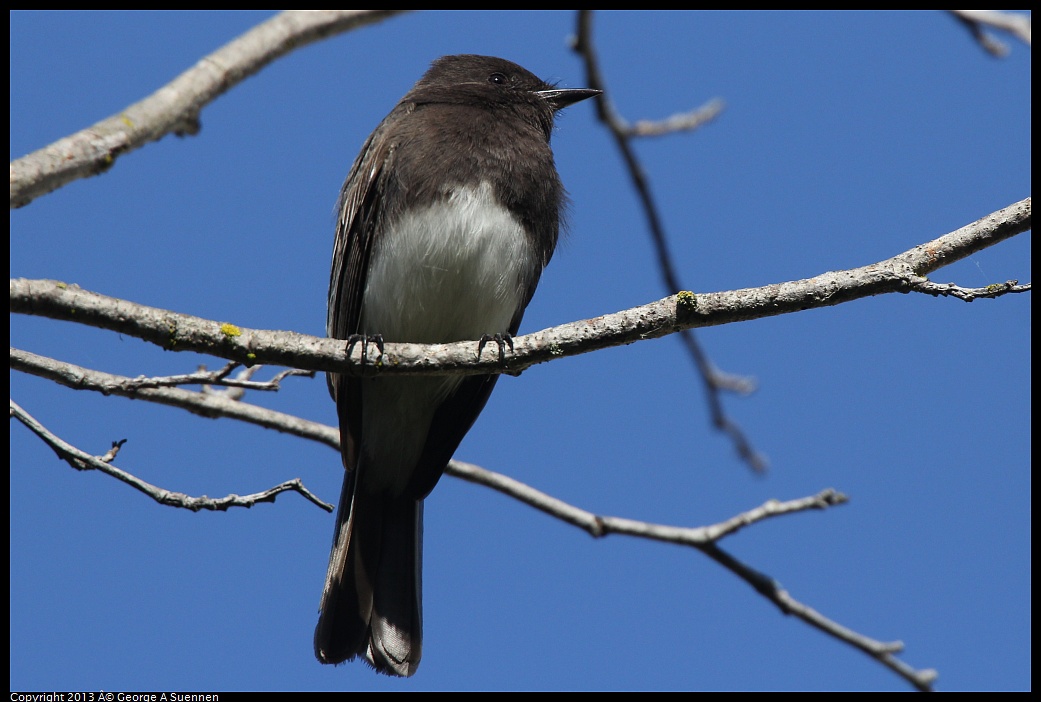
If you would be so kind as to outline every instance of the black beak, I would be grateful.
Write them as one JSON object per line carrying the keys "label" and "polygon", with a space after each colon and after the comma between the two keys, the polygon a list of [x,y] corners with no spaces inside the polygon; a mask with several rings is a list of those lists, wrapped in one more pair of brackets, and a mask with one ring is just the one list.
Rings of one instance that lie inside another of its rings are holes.
{"label": "black beak", "polygon": [[550,90],[537,91],[537,94],[548,102],[552,107],[556,111],[560,110],[581,101],[601,94],[602,90],[590,89],[552,89]]}

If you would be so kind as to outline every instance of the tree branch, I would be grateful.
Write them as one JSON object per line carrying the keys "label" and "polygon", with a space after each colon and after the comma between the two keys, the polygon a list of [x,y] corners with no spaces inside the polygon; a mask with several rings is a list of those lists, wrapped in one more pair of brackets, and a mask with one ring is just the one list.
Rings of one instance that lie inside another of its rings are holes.
{"label": "tree branch", "polygon": [[91,126],[10,163],[10,207],[17,208],[74,180],[99,174],[109,169],[118,157],[172,133],[182,136],[196,133],[200,130],[199,116],[201,109],[225,92],[278,58],[294,50],[337,33],[349,31],[380,21],[403,10],[337,10],[305,11],[285,11],[250,30],[208,56],[148,97]]}
{"label": "tree branch", "polygon": [[714,525],[702,527],[678,527],[616,517],[598,515],[578,508],[516,480],[469,463],[453,460],[446,473],[473,483],[488,487],[531,506],[553,517],[585,530],[593,537],[599,538],[612,534],[625,535],[698,548],[702,548],[755,523],[774,517],[815,509],[823,509],[847,503],[848,497],[832,489],[827,489],[816,495],[786,502],[771,500],[759,507]]}
{"label": "tree branch", "polygon": [[[307,489],[299,479],[288,480],[265,491],[244,496],[231,494],[222,498],[194,497],[160,488],[114,466],[110,462],[114,456],[113,451],[103,457],[93,456],[67,443],[48,430],[12,400],[10,400],[10,416],[20,421],[54,450],[58,457],[77,470],[98,470],[127,484],[150,497],[160,504],[197,511],[202,510],[225,511],[232,507],[250,507],[259,502],[274,502],[278,494],[287,491],[296,491],[308,500],[329,512],[333,512],[334,506],[321,500]],[[112,449],[118,449],[124,442],[116,442]]]}
{"label": "tree branch", "polygon": [[743,579],[759,593],[775,604],[786,615],[792,615],[826,634],[860,650],[894,671],[921,691],[930,691],[938,675],[934,669],[917,670],[896,658],[894,654],[901,652],[904,647],[902,642],[881,642],[862,635],[826,617],[810,607],[794,599],[776,580],[740,562],[714,544],[700,549],[720,564]]}
{"label": "tree branch", "polygon": [[1006,56],[1010,50],[1008,46],[985,31],[986,25],[1009,33],[1031,47],[1031,16],[994,10],[949,10],[949,12],[965,26],[983,49],[993,56],[1000,58]]}
{"label": "tree branch", "polygon": [[[293,332],[248,329],[113,298],[55,281],[18,279],[10,280],[10,312],[35,315],[98,327],[148,341],[168,350],[206,353],[248,365],[262,363],[313,370],[366,376],[389,375],[518,373],[538,363],[663,336],[685,330],[773,316],[829,306],[880,294],[918,292],[935,295],[942,291],[923,276],[1031,228],[1031,198],[1027,198],[957,230],[882,261],[858,268],[824,273],[813,278],[733,291],[695,294],[687,291],[642,306],[517,337],[505,367],[500,364],[496,348],[487,348],[478,359],[475,341],[435,345],[387,343],[381,356],[362,363],[362,345],[348,346],[344,341],[310,336]],[[1032,286],[1005,283],[986,287],[989,297],[1029,291]],[[963,295],[967,301],[983,295]]]}
{"label": "tree branch", "polygon": [[752,586],[759,593],[775,604],[784,614],[794,616],[824,633],[864,652],[906,679],[919,690],[928,691],[937,677],[935,669],[917,670],[893,656],[904,648],[901,642],[882,642],[860,634],[830,619],[794,598],[774,579],[748,566],[720,548],[718,541],[752,524],[771,518],[814,509],[821,510],[846,503],[849,498],[834,490],[828,489],[809,497],[783,502],[771,500],[758,507],[714,525],[699,527],[680,527],[650,523],[617,517],[599,515],[580,509],[513,479],[464,462],[452,461],[445,473],[491,488],[538,509],[549,515],[578,527],[599,538],[612,534],[622,534],[696,548]]}
{"label": "tree branch", "polygon": [[228,417],[321,443],[339,450],[339,433],[338,429],[276,411],[238,401],[225,395],[162,387],[158,388],[141,387],[136,379],[86,368],[70,363],[42,356],[11,347],[10,354],[10,368],[48,379],[70,388],[87,390],[181,408],[200,416],[208,418]]}
{"label": "tree branch", "polygon": [[[586,82],[589,87],[603,91],[596,99],[598,117],[611,134],[622,157],[644,212],[658,260],[664,286],[667,292],[674,293],[684,289],[674,268],[663,223],[651,191],[647,176],[632,147],[631,140],[636,136],[660,135],[682,130],[692,130],[714,119],[724,108],[723,100],[716,99],[701,108],[657,122],[640,121],[633,127],[618,113],[610,99],[610,93],[602,76],[596,50],[592,38],[592,10],[579,10],[576,35],[572,47],[582,58],[586,68]],[[741,428],[729,418],[724,410],[720,393],[725,390],[748,394],[754,391],[754,380],[721,372],[704,351],[692,330],[685,329],[680,332],[680,337],[702,380],[708,402],[713,425],[730,437],[740,457],[756,472],[764,472],[767,466],[766,458],[755,450]]]}

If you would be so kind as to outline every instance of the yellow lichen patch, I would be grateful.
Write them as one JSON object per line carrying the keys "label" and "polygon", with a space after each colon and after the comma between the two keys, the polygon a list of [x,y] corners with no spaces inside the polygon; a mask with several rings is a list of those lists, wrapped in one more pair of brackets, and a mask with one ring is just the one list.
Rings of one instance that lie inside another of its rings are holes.
{"label": "yellow lichen patch", "polygon": [[689,309],[695,309],[697,306],[697,297],[692,291],[679,291],[676,295],[677,306]]}
{"label": "yellow lichen patch", "polygon": [[229,323],[223,323],[220,327],[220,331],[225,337],[232,338],[241,336],[242,332],[237,326]]}

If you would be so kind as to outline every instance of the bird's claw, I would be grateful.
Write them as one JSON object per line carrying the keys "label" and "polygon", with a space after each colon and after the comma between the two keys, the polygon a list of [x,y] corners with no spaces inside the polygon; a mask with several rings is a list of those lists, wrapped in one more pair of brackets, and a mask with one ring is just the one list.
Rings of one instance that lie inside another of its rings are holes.
{"label": "bird's claw", "polygon": [[347,337],[346,355],[350,357],[353,347],[360,342],[361,344],[361,364],[363,365],[367,362],[368,356],[368,345],[373,342],[379,352],[375,362],[376,366],[382,361],[384,353],[384,340],[381,334],[370,335],[360,334],[352,334]]}
{"label": "bird's claw", "polygon": [[509,346],[511,353],[514,349],[512,336],[508,333],[496,333],[492,335],[484,334],[479,341],[478,352],[479,359],[484,347],[489,341],[494,341],[497,345],[499,349],[499,361],[502,366],[506,367],[505,351],[505,347]]}

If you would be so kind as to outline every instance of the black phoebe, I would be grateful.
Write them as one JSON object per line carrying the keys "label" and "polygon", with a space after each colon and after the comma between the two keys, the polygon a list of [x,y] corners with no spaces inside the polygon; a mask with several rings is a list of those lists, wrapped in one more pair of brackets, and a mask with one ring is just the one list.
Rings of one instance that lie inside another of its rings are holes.
{"label": "black phoebe", "polygon": [[[556,88],[516,64],[500,58],[461,54],[439,58],[366,140],[341,190],[331,272],[327,324],[330,338],[435,343],[495,338],[500,345],[518,330],[522,315],[556,246],[565,197],[549,144],[555,112],[600,91]],[[438,481],[452,455],[485,404],[499,376],[358,378],[329,374],[330,391],[337,404],[345,476],[314,644],[320,662],[336,664],[360,655],[379,672],[401,676],[414,675],[421,657],[422,502]]]}

